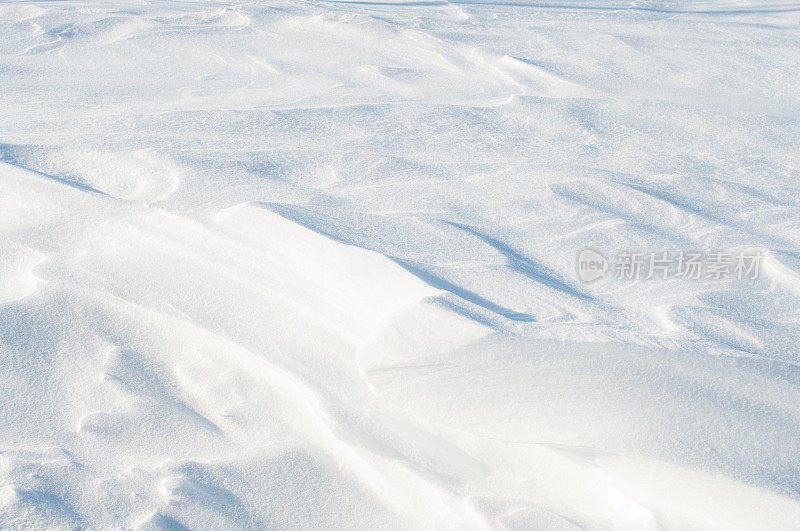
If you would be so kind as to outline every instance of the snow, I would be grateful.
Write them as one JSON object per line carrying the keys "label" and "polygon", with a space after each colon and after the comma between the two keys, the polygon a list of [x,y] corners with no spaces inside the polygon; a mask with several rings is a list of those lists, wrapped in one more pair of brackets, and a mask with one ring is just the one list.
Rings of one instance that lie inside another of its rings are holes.
{"label": "snow", "polygon": [[[276,2],[0,1],[0,528],[255,529],[259,528],[790,529],[800,517],[800,5],[763,0],[641,1]],[[576,273],[576,258],[588,247],[602,253],[747,250],[763,257],[758,279],[618,279],[611,274],[587,284]]]}

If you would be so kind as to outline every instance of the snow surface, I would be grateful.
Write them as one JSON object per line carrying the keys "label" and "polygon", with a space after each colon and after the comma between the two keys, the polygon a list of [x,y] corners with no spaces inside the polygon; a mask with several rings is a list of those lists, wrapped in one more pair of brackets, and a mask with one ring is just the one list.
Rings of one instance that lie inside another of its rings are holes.
{"label": "snow surface", "polygon": [[[0,1],[0,528],[229,528],[790,529],[800,520],[800,4],[777,1],[524,1],[69,2]],[[763,275],[751,281],[578,281],[575,257],[586,246],[610,251],[749,248],[764,252]]]}

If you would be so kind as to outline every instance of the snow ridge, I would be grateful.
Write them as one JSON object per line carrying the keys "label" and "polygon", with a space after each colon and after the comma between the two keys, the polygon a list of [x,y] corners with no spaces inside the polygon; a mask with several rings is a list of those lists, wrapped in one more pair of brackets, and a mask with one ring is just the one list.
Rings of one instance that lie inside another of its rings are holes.
{"label": "snow ridge", "polygon": [[[71,0],[62,2],[0,2],[0,395],[0,528],[193,528],[790,529],[800,520],[800,358],[800,200],[798,194],[800,119],[800,6],[756,0],[481,2],[103,2]],[[761,275],[754,280],[661,280],[581,282],[575,271],[576,255],[587,247],[605,252],[752,249],[763,255]]]}

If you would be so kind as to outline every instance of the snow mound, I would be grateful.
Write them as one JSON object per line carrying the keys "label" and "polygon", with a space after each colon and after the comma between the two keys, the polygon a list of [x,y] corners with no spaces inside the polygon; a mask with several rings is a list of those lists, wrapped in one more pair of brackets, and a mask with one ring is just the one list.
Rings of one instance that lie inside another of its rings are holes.
{"label": "snow mound", "polygon": [[[261,2],[0,2],[0,489],[0,528],[261,529],[791,529],[800,521],[800,356],[800,203],[798,196],[800,120],[800,6],[759,0],[640,1]],[[619,278],[614,267],[591,283],[577,275],[576,260],[587,248],[610,261],[625,253],[748,251],[762,257],[755,279]]]}

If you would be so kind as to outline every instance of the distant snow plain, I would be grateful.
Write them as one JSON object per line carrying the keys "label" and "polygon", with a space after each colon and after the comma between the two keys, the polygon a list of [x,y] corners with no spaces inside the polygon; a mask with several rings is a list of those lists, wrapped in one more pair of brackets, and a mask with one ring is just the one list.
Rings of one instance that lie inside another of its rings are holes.
{"label": "distant snow plain", "polygon": [[[793,529],[800,517],[800,4],[763,1],[282,1],[67,1],[0,1],[0,528],[258,529],[262,528],[561,529]],[[755,249],[763,256],[758,279],[616,279],[612,273],[588,284],[576,276],[576,255],[588,247],[602,252]]]}

